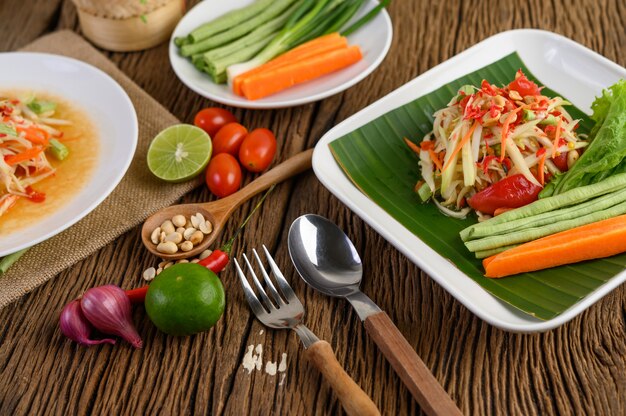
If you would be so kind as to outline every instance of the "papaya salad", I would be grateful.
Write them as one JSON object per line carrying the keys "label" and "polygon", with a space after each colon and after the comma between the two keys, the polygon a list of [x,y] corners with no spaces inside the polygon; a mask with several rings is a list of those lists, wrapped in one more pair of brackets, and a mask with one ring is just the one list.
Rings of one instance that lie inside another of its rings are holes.
{"label": "papaya salad", "polygon": [[59,161],[66,159],[69,154],[69,150],[60,140],[64,133],[57,129],[71,123],[66,120],[55,118],[56,103],[49,101],[38,100],[33,96],[25,98],[7,97],[0,97],[0,217],[5,214],[22,197],[36,203],[45,201],[45,194],[35,190],[37,183],[55,174],[56,170],[48,157],[51,157]]}
{"label": "papaya salad", "polygon": [[410,148],[418,153],[422,179],[416,186],[416,191],[424,202],[431,199],[444,214],[458,218],[463,218],[474,209],[480,221],[506,210],[526,205],[536,200],[545,183],[553,176],[566,171],[574,165],[583,149],[588,143],[584,135],[576,133],[579,120],[573,119],[566,109],[570,103],[560,97],[551,98],[542,94],[542,88],[530,80],[519,70],[512,82],[500,88],[483,79],[480,86],[466,85],[459,89],[458,94],[443,108],[434,113],[433,131],[425,136],[419,146],[405,139]]}

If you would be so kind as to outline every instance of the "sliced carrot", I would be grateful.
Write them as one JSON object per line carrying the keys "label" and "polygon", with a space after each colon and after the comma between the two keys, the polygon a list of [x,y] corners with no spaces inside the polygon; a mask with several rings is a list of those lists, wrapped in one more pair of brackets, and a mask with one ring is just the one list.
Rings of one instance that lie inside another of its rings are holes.
{"label": "sliced carrot", "polygon": [[530,242],[526,243],[483,260],[483,265],[486,271],[485,276],[497,278],[525,272],[533,271],[588,260],[612,256],[626,251],[626,214],[571,229]]}
{"label": "sliced carrot", "polygon": [[412,142],[410,140],[405,137],[403,139],[404,141],[411,150],[419,156],[421,150],[419,146]]}
{"label": "sliced carrot", "polygon": [[553,142],[552,157],[553,159],[556,155],[558,147],[561,131],[562,120],[560,116],[557,121],[557,122],[554,141]]}
{"label": "sliced carrot", "polygon": [[525,106],[520,106],[509,113],[504,121],[501,133],[501,149],[500,162],[504,161],[505,153],[505,144],[509,131],[509,126],[513,121],[515,115]]}
{"label": "sliced carrot", "polygon": [[544,153],[539,160],[538,165],[538,179],[541,185],[544,185],[545,179],[545,175],[544,170],[545,162],[547,155]]}
{"label": "sliced carrot", "polygon": [[293,86],[322,76],[346,67],[358,61],[362,58],[362,54],[358,46],[350,46],[345,48],[323,53],[282,66],[264,71],[245,78],[242,84],[242,90],[246,98],[252,100],[259,99]]}
{"label": "sliced carrot", "polygon": [[43,148],[39,146],[33,146],[33,147],[22,152],[18,153],[14,155],[9,155],[4,157],[5,162],[9,165],[14,165],[21,162],[37,157],[43,150]]}
{"label": "sliced carrot", "polygon": [[334,50],[346,48],[348,44],[347,38],[341,36],[338,32],[319,37],[303,44],[281,55],[265,64],[251,70],[236,77],[233,81],[233,92],[238,95],[243,96],[242,84],[245,79],[249,77],[267,70],[290,64],[316,55]]}
{"label": "sliced carrot", "polygon": [[471,137],[474,131],[479,124],[479,120],[476,120],[465,135],[457,145],[452,154],[448,160],[448,162],[443,166],[442,171],[446,169],[448,167],[455,156],[469,140]]}

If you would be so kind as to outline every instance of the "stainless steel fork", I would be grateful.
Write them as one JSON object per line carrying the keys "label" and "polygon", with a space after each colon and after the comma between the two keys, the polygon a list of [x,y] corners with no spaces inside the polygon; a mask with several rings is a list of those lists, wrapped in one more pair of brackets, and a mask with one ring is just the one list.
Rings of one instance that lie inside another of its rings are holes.
{"label": "stainless steel fork", "polygon": [[330,344],[320,339],[302,323],[304,315],[304,307],[290,286],[264,244],[263,250],[272,274],[276,280],[278,288],[274,285],[257,251],[253,248],[253,254],[266,286],[273,300],[270,299],[255,272],[253,266],[244,253],[243,259],[259,295],[258,297],[249,282],[238,261],[234,258],[234,264],[244,289],[245,296],[252,310],[258,319],[266,326],[278,329],[291,328],[298,334],[306,349],[304,355],[320,372],[333,389],[339,399],[347,414],[360,416],[371,415],[380,415],[379,410],[369,397],[350,377],[338,362]]}

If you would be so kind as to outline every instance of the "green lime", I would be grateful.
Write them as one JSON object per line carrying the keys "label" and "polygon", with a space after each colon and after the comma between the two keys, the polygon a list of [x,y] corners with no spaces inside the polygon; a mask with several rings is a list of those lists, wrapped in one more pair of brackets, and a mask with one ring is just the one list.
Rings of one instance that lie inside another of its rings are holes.
{"label": "green lime", "polygon": [[195,126],[186,124],[177,124],[169,127],[160,132],[151,143],[147,155],[147,161],[150,171],[159,178],[169,182],[181,182],[192,178],[201,173],[208,163],[212,152],[212,144],[211,139],[205,131]]}
{"label": "green lime", "polygon": [[191,263],[184,263],[172,266],[164,270],[153,280],[148,289],[145,300],[145,309],[152,322],[162,331],[171,335],[190,335],[209,330],[219,319],[223,313],[225,306],[225,293],[221,282],[215,273],[200,265]]}

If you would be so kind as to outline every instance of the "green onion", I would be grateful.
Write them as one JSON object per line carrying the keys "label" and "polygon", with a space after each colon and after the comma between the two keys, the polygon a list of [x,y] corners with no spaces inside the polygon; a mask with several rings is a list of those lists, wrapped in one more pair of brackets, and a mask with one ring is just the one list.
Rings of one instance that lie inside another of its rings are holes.
{"label": "green onion", "polygon": [[341,33],[344,36],[348,36],[360,28],[367,23],[372,19],[384,8],[390,3],[390,0],[382,0],[380,4],[375,7],[369,12]]}

